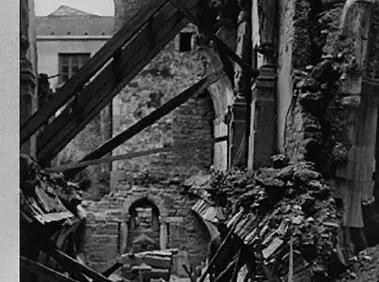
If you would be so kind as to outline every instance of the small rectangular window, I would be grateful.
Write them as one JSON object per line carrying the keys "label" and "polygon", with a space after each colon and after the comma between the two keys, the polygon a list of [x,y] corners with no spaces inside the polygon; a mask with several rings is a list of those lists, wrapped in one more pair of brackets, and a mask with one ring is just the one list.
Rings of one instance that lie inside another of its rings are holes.
{"label": "small rectangular window", "polygon": [[181,32],[179,36],[179,51],[182,52],[186,52],[191,51],[192,47],[192,34],[194,33],[188,32]]}
{"label": "small rectangular window", "polygon": [[59,79],[60,83],[64,83],[65,82],[73,76],[85,63],[90,57],[90,53],[80,53],[64,54],[60,53],[59,56],[59,72],[60,76]]}

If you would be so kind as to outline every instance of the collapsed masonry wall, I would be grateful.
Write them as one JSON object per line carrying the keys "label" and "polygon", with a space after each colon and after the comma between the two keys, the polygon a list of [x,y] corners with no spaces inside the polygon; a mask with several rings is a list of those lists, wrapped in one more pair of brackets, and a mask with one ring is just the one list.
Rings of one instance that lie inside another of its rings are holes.
{"label": "collapsed masonry wall", "polygon": [[[373,14],[373,24],[370,29],[369,38],[363,40],[368,40],[368,59],[364,60],[357,55],[355,49],[359,39],[344,35],[340,25],[344,7],[346,1],[294,1],[293,14],[293,28],[288,28],[293,34],[294,41],[291,62],[293,70],[288,89],[292,88],[293,98],[286,117],[285,142],[285,152],[292,160],[300,160],[305,159],[315,162],[326,176],[333,177],[338,169],[345,166],[351,157],[351,149],[355,138],[350,131],[359,122],[358,115],[365,115],[364,104],[360,105],[360,101],[367,100],[365,96],[370,95],[370,88],[357,89],[354,84],[357,77],[365,77],[374,80],[378,78],[376,67],[379,55],[377,50],[378,34],[378,7],[375,7]],[[356,30],[358,22],[349,23],[352,29]],[[280,51],[284,52],[286,46],[282,46]],[[291,10],[289,5],[285,11]],[[351,85],[348,79],[352,80]],[[358,5],[356,9],[361,9]]]}
{"label": "collapsed masonry wall", "polygon": [[368,55],[367,66],[365,74],[366,77],[372,79],[379,79],[379,6],[377,5],[376,5],[373,10],[373,14],[372,25],[370,30],[369,39],[370,44],[369,45]]}
{"label": "collapsed masonry wall", "polygon": [[182,195],[179,191],[179,187],[177,183],[173,184],[168,182],[165,184],[147,185],[143,187],[139,186],[134,186],[130,187],[128,183],[118,185],[119,192],[106,195],[100,202],[89,202],[86,207],[87,214],[85,232],[83,239],[83,243],[81,252],[84,254],[86,262],[89,266],[100,272],[111,266],[123,252],[127,243],[125,241],[127,236],[130,235],[130,219],[129,208],[136,202],[142,199],[146,199],[158,208],[160,216],[159,220],[160,226],[160,239],[162,243],[166,242],[166,248],[176,248],[180,251],[174,258],[174,263],[173,270],[176,274],[185,276],[186,275],[181,266],[183,264],[194,266],[199,265],[206,259],[207,247],[210,238],[206,228],[190,209],[197,200],[187,195]]}
{"label": "collapsed masonry wall", "polygon": [[[378,196],[377,181],[372,178],[375,170],[377,123],[377,109],[379,102],[376,94],[378,90],[377,62],[379,57],[378,46],[378,38],[379,8],[372,3],[341,1],[316,1],[307,7],[300,6],[300,14],[306,15],[297,18],[304,22],[297,25],[294,16],[294,33],[303,34],[308,30],[311,43],[303,46],[309,51],[301,53],[295,51],[292,55],[293,73],[293,97],[286,121],[286,154],[293,160],[306,160],[314,162],[326,178],[331,178],[338,197],[342,202],[344,209],[342,221],[346,238],[342,242],[343,248],[349,252],[350,244],[347,233],[350,228],[364,228],[367,238],[376,236],[373,226],[377,226],[375,220],[377,204],[372,201],[372,196]],[[365,244],[353,238],[355,246],[359,249]],[[300,36],[300,45],[306,41]],[[364,212],[365,209],[371,209],[370,213]]]}
{"label": "collapsed masonry wall", "polygon": [[327,176],[332,176],[337,166],[347,161],[347,152],[351,145],[346,135],[346,118],[349,108],[343,105],[342,97],[339,91],[339,79],[344,70],[341,63],[344,59],[345,54],[339,53],[336,48],[340,31],[339,25],[344,3],[340,1],[324,5],[321,1],[295,1],[294,25],[294,43],[292,57],[293,74],[292,78],[293,88],[293,98],[287,116],[285,134],[285,151],[291,160],[307,160],[315,162],[319,169]]}

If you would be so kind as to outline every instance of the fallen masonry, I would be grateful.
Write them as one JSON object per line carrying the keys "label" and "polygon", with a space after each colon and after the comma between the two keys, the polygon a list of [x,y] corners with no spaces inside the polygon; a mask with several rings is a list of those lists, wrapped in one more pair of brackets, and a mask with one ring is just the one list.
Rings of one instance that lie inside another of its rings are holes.
{"label": "fallen masonry", "polygon": [[375,246],[367,249],[361,252],[356,256],[352,257],[348,262],[348,269],[341,279],[338,281],[362,281],[371,282],[378,281],[379,277],[379,246]]}
{"label": "fallen masonry", "polygon": [[[255,172],[237,170],[201,172],[187,180],[182,187],[182,193],[194,195],[199,199],[192,209],[202,218],[209,229],[213,239],[218,233],[216,226],[218,222],[227,222],[228,231],[233,233],[236,250],[240,249],[239,266],[248,265],[248,274],[255,282],[270,276],[272,281],[280,281],[289,277],[295,281],[376,281],[378,253],[376,248],[368,249],[351,258],[346,259],[342,254],[339,242],[341,219],[341,209],[334,196],[334,191],[310,162],[289,163],[284,156],[274,156],[273,167],[262,168]],[[74,265],[83,265],[78,250],[77,240],[81,235],[80,224],[85,213],[80,213],[80,193],[73,183],[68,183],[56,174],[48,175],[29,157],[21,156],[21,183],[22,247],[21,254],[30,261],[32,249],[28,242],[36,239],[36,235],[30,232],[29,226],[42,225],[47,238],[51,238],[58,250],[57,262],[47,260],[43,253],[50,250],[44,246],[34,256],[35,261],[45,261],[50,270],[61,271],[63,267],[72,277],[76,272],[64,265],[62,251],[77,259],[70,259]],[[112,280],[86,267],[82,274],[103,277],[103,281],[133,281],[139,277],[169,281],[172,273],[173,256],[179,252],[176,248],[166,250],[124,254],[118,257],[116,263],[105,272]],[[233,266],[235,262],[230,251],[229,257],[221,257]],[[28,269],[31,265],[23,260],[22,266]]]}
{"label": "fallen masonry", "polygon": [[[251,274],[256,278],[262,274],[261,266],[267,267],[276,278],[283,279],[288,276],[290,261],[293,256],[293,281],[321,281],[327,279],[334,279],[345,270],[345,261],[338,243],[339,239],[341,213],[333,196],[333,190],[315,169],[312,163],[304,162],[284,164],[279,164],[274,162],[275,168],[263,168],[254,173],[234,170],[225,173],[219,172],[214,172],[208,177],[201,176],[204,181],[187,181],[187,187],[189,193],[197,194],[207,201],[209,206],[214,206],[222,207],[228,215],[228,228],[235,228],[234,233],[239,239],[242,246],[254,254],[255,261],[246,263],[254,264],[257,271]],[[194,210],[204,217],[199,206],[195,205]],[[206,189],[207,193],[201,193]]]}

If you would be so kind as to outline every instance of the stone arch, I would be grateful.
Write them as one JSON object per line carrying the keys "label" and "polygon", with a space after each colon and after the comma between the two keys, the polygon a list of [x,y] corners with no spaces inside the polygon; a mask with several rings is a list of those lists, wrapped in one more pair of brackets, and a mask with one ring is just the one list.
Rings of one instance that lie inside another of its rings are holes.
{"label": "stone arch", "polygon": [[153,195],[147,192],[146,192],[139,194],[135,195],[135,194],[132,195],[127,198],[126,199],[123,205],[123,207],[124,211],[128,212],[134,203],[145,200],[150,202],[154,205],[156,206],[159,211],[160,217],[165,217],[169,215],[169,211],[164,203],[163,199],[157,195]]}
{"label": "stone arch", "polygon": [[[228,136],[229,131],[229,127],[227,123],[227,116],[229,113],[229,107],[233,105],[234,101],[234,94],[232,84],[228,77],[226,75],[225,77],[214,83],[207,89],[211,97],[215,114],[215,118],[213,124],[213,137],[218,138]],[[214,143],[214,153],[213,164],[215,169],[220,170],[226,170],[228,167],[228,143],[226,139],[225,141]],[[221,67],[222,67],[222,62],[214,49],[210,48],[204,48],[204,53],[208,60],[209,66],[209,71],[213,71]]]}
{"label": "stone arch", "polygon": [[128,211],[129,215],[128,229],[129,233],[128,234],[127,248],[129,252],[131,251],[135,252],[150,251],[154,250],[159,249],[160,245],[160,219],[159,210],[157,206],[152,202],[146,198],[143,198],[133,202],[130,206]]}

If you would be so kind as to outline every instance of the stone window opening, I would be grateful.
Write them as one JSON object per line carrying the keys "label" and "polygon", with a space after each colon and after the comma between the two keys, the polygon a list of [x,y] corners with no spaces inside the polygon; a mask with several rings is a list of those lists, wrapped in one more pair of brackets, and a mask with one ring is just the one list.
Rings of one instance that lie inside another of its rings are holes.
{"label": "stone window opening", "polygon": [[191,32],[181,32],[179,36],[179,51],[182,52],[188,52],[192,50],[192,37],[193,33]]}
{"label": "stone window opening", "polygon": [[148,199],[144,198],[133,203],[129,210],[129,218],[128,239],[126,252],[130,252],[134,253],[147,251],[158,250],[160,243],[160,232],[159,211],[157,207],[150,201]]}

